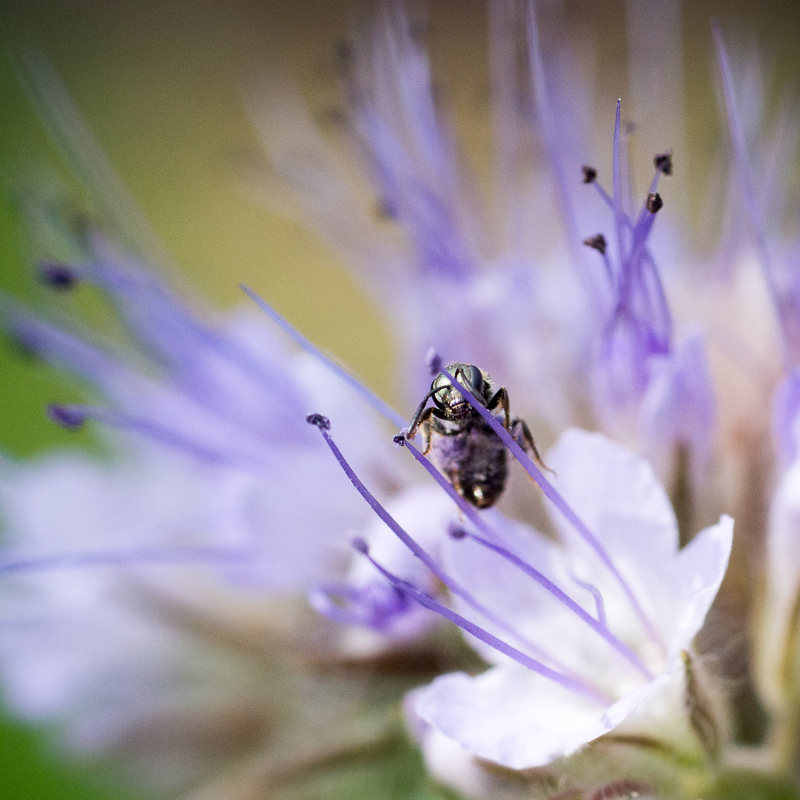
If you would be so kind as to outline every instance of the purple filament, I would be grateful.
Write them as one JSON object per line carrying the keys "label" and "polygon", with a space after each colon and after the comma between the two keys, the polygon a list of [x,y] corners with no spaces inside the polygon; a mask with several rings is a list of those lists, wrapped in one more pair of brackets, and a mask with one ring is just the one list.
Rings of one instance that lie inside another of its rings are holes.
{"label": "purple filament", "polygon": [[594,551],[619,584],[642,623],[653,639],[663,646],[663,642],[655,627],[648,618],[630,586],[618,570],[602,544],[581,519],[577,515],[562,496],[549,481],[499,421],[448,371],[444,369],[443,373],[447,376],[451,383],[484,419],[492,428],[540,488],[545,495]]}
{"label": "purple filament", "polygon": [[371,407],[397,427],[402,427],[406,424],[404,418],[332,359],[320,350],[301,334],[285,319],[257,294],[244,284],[240,284],[240,288],[287,334],[305,351],[316,357],[359,394]]}
{"label": "purple filament", "polygon": [[756,198],[747,153],[744,131],[736,99],[731,68],[724,42],[718,26],[715,21],[711,26],[722,79],[723,94],[729,130],[735,162],[745,206],[755,232],[756,247],[764,275],[774,307],[782,328],[783,357],[785,363],[789,362],[787,350],[787,332],[789,325],[780,298],[780,292],[776,283],[768,248],[765,227]]}
{"label": "purple filament", "polygon": [[242,468],[263,467],[266,462],[258,460],[240,453],[224,452],[200,444],[154,422],[112,409],[77,404],[69,405],[51,404],[48,408],[48,414],[52,420],[63,427],[73,430],[78,429],[86,420],[91,419],[116,429],[137,434],[146,438],[205,461],[223,463]]}
{"label": "purple filament", "polygon": [[567,234],[567,240],[571,245],[579,240],[574,210],[567,187],[568,185],[562,160],[558,153],[558,131],[554,122],[556,114],[549,94],[541,48],[534,4],[530,3],[528,7],[528,34],[531,81],[533,86],[537,117],[541,128],[547,157],[558,189],[558,199]]}
{"label": "purple filament", "polygon": [[[415,556],[419,558],[431,572],[438,579],[455,595],[462,598],[467,604],[498,627],[518,640],[534,651],[541,653],[542,649],[522,636],[510,625],[477,600],[474,596],[442,570],[431,556],[406,532],[369,491],[350,466],[328,432],[331,423],[324,416],[317,414],[310,414],[306,420],[319,429],[327,444],[340,466],[354,486],[378,516]],[[363,540],[357,540],[357,544]]]}
{"label": "purple filament", "polygon": [[[174,331],[161,331],[155,326],[155,339],[141,334],[142,327],[125,311],[131,304],[138,305],[152,317],[162,318],[167,317],[174,321],[189,337],[214,350],[238,367],[253,374],[270,390],[274,385],[274,376],[269,372],[245,349],[234,340],[201,323],[185,311],[183,306],[172,293],[157,281],[130,271],[105,267],[101,264],[91,264],[83,268],[84,278],[112,295],[120,310],[119,315],[133,337],[144,346],[155,344],[157,351],[170,356],[158,339],[166,337],[174,339]],[[184,392],[192,396],[195,401],[205,405],[203,394],[189,391],[190,387],[183,387]]]}
{"label": "purple filament", "polygon": [[595,602],[598,619],[603,626],[607,628],[607,621],[603,597],[599,589],[591,583],[581,580],[574,575],[571,575],[572,579],[580,586],[588,591],[592,596]]}
{"label": "purple filament", "polygon": [[40,572],[55,569],[95,567],[108,567],[185,564],[225,561],[238,561],[248,558],[253,554],[248,550],[239,550],[216,547],[176,547],[174,548],[142,548],[105,552],[99,551],[56,553],[38,557],[22,558],[0,562],[0,575],[22,573],[31,571]]}
{"label": "purple filament", "polygon": [[442,604],[426,593],[388,571],[372,558],[367,550],[364,554],[370,561],[391,584],[424,607],[442,616],[476,638],[534,672],[566,689],[606,706],[611,699],[595,689],[576,679],[553,670],[542,663],[528,656]]}
{"label": "purple filament", "polygon": [[624,263],[625,256],[624,235],[624,224],[625,216],[623,208],[622,199],[621,157],[620,146],[621,112],[621,100],[618,99],[616,108],[612,163],[612,174],[613,206],[620,263]]}
{"label": "purple filament", "polygon": [[525,573],[590,627],[613,648],[649,679],[653,677],[649,672],[640,657],[609,631],[605,624],[589,615],[585,610],[542,573],[506,548],[491,541],[495,535],[476,511],[455,489],[422,453],[406,440],[405,445],[416,459],[427,470],[458,505],[460,509],[476,527],[490,538],[486,539],[482,537],[465,530],[465,535],[482,546],[493,551]]}

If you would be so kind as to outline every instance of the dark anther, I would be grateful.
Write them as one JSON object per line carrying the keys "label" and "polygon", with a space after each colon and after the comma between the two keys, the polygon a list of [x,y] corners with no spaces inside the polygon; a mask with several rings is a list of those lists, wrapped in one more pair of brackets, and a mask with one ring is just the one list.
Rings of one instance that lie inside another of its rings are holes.
{"label": "dark anther", "polygon": [[601,233],[583,240],[583,244],[599,252],[603,255],[605,255],[607,244],[605,237]]}
{"label": "dark anther", "polygon": [[448,535],[452,538],[458,540],[465,538],[467,534],[466,530],[461,526],[457,524],[453,523],[448,527]]}
{"label": "dark anther", "polygon": [[369,554],[369,548],[367,542],[363,538],[359,537],[355,537],[352,541],[352,545],[355,550],[365,555]]}
{"label": "dark anther", "polygon": [[663,201],[661,197],[658,193],[649,193],[646,202],[646,207],[649,212],[653,214],[657,213],[663,206]]}
{"label": "dark anther", "polygon": [[583,182],[585,184],[589,184],[593,183],[596,179],[598,174],[596,169],[587,165],[582,166]]}
{"label": "dark anther", "polygon": [[405,429],[396,434],[393,438],[393,443],[397,446],[401,447],[405,445],[406,439],[406,434]]}
{"label": "dark anther", "polygon": [[666,152],[668,153],[659,154],[654,157],[654,164],[656,168],[666,176],[671,176],[673,172],[672,152]]}
{"label": "dark anther", "polygon": [[76,430],[82,427],[85,420],[84,416],[68,407],[56,404],[50,404],[47,408],[47,416],[54,422],[63,428],[69,430]]}
{"label": "dark anther", "polygon": [[314,425],[321,430],[329,430],[331,426],[328,418],[318,413],[314,413],[307,415],[306,420],[309,424]]}
{"label": "dark anther", "polygon": [[433,375],[438,375],[442,370],[443,365],[441,356],[437,353],[435,349],[431,348],[426,355],[426,361],[429,372]]}
{"label": "dark anther", "polygon": [[72,288],[78,280],[75,274],[68,266],[52,262],[43,264],[41,270],[41,276],[43,281],[55,289],[64,290]]}

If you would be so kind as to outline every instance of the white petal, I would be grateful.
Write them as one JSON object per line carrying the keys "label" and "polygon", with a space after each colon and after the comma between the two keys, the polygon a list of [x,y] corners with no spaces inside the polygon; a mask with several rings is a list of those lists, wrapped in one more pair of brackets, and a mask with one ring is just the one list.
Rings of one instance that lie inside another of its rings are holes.
{"label": "white petal", "polygon": [[734,522],[730,516],[723,515],[718,524],[702,530],[680,553],[664,576],[664,581],[672,595],[670,606],[662,610],[662,627],[665,621],[671,623],[672,629],[667,631],[672,654],[677,655],[689,645],[701,627],[723,580],[727,567],[732,546]]}
{"label": "white petal", "polygon": [[603,710],[523,668],[508,665],[493,668],[477,677],[470,677],[463,673],[449,674],[436,679],[426,691],[422,692],[417,703],[417,711],[421,717],[475,755],[513,769],[523,769],[542,765],[574,751],[584,743],[604,732],[597,724]]}
{"label": "white petal", "polygon": [[[468,538],[459,540],[449,540],[445,548],[445,561],[449,573],[481,603],[524,638],[511,637],[507,629],[478,614],[460,597],[454,600],[457,610],[494,634],[552,666],[563,669],[567,665],[582,672],[590,663],[595,670],[619,665],[613,656],[609,658],[608,645],[583,622],[529,575],[499,555]],[[492,540],[537,570],[563,590],[590,615],[597,614],[592,596],[571,579],[562,547],[526,525],[505,519],[494,509],[482,515],[495,535]],[[489,646],[469,637],[471,645],[490,663],[506,663],[506,658]],[[532,648],[525,643],[534,643],[540,649]]]}
{"label": "white petal", "polygon": [[[552,481],[573,509],[592,531],[601,536],[605,521],[610,517],[644,522],[653,527],[652,536],[658,538],[657,547],[664,552],[676,552],[678,545],[678,531],[674,513],[667,494],[647,462],[622,445],[609,439],[600,433],[591,433],[578,429],[566,430],[546,456],[546,463],[558,474]],[[573,539],[575,530],[568,526],[561,515],[553,511],[555,523]]]}
{"label": "white petal", "polygon": [[474,678],[462,673],[446,675],[435,680],[428,689],[421,691],[415,710],[420,716],[471,753],[512,769],[525,769],[544,765],[557,758],[568,755],[618,725],[642,699],[658,689],[666,680],[665,675],[642,686],[608,708],[578,696],[519,666],[497,666]]}
{"label": "white petal", "polygon": [[[646,462],[625,447],[599,434],[572,429],[565,432],[545,459],[557,474],[554,483],[572,509],[598,539],[606,553],[656,627],[661,627],[660,614],[666,603],[658,595],[672,596],[663,580],[664,565],[676,557],[678,550],[678,533],[676,520],[667,494]],[[643,636],[644,631],[613,574],[558,511],[549,506],[551,514],[571,555],[575,570],[582,579],[590,581],[603,592],[610,627],[621,637]]]}

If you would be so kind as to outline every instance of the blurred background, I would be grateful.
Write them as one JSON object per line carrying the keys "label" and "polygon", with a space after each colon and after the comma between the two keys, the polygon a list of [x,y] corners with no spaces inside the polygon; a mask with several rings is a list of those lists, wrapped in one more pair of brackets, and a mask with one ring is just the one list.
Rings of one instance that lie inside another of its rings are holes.
{"label": "blurred background", "polygon": [[[35,301],[37,292],[18,201],[27,181],[57,178],[81,193],[80,185],[41,125],[16,76],[12,56],[29,47],[39,48],[61,77],[85,121],[184,277],[217,308],[241,303],[240,281],[251,285],[312,340],[334,353],[369,385],[391,401],[401,396],[393,379],[393,342],[380,316],[346,270],[314,236],[256,200],[244,178],[259,149],[243,103],[266,70],[279,70],[298,84],[321,126],[334,117],[339,103],[334,54],[357,20],[373,11],[376,3],[359,0],[258,0],[134,2],[3,0],[0,5],[3,58],[0,62],[0,287]],[[776,98],[800,92],[800,3],[775,0],[668,3],[615,0],[572,0],[558,4],[568,29],[597,59],[595,106],[608,112],[599,122],[610,143],[614,99],[624,98],[627,118],[651,123],[639,145],[647,154],[673,146],[688,201],[677,213],[690,220],[721,138],[709,20],[717,18],[728,41],[743,52],[758,48]],[[434,73],[480,181],[488,185],[490,162],[486,5],[476,0],[435,0],[412,7],[423,12]],[[62,760],[47,730],[23,727],[5,714],[0,725],[0,798],[101,798],[137,796],[134,789],[118,786],[105,770]],[[4,343],[0,350],[0,449],[19,459],[58,446],[92,446],[89,434],[67,434],[46,421],[43,408],[50,399],[69,400],[78,390],[46,367],[27,360]],[[682,81],[677,81],[671,97],[654,99],[643,93],[639,79],[645,70],[659,67],[659,53],[677,39],[683,43]],[[644,52],[628,53],[628,37],[633,25],[648,25],[653,45]],[[670,131],[670,116],[653,107],[654,100],[667,108],[676,102],[686,105],[686,131]]]}

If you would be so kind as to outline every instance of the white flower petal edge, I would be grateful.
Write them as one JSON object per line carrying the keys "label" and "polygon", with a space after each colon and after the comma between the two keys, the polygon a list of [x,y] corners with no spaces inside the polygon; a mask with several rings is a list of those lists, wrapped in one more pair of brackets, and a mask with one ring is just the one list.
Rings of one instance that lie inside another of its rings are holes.
{"label": "white flower petal edge", "polygon": [[560,757],[568,755],[617,726],[639,702],[665,684],[672,675],[666,673],[625,696],[608,708],[602,708],[588,700],[577,696],[518,665],[497,666],[474,678],[462,673],[441,676],[421,694],[415,709],[419,716],[475,755],[512,769],[526,769],[545,765]]}
{"label": "white flower petal edge", "polygon": [[[514,663],[503,663],[474,678],[461,673],[443,676],[419,693],[415,709],[421,718],[475,755],[513,769],[534,768],[571,753],[621,724],[636,709],[631,721],[638,732],[663,733],[664,721],[684,719],[682,696],[683,666],[681,656],[703,623],[724,576],[732,544],[733,520],[723,516],[718,524],[701,531],[689,545],[679,552],[674,520],[665,495],[646,462],[601,435],[569,430],[554,449],[560,485],[579,513],[592,523],[613,556],[625,561],[626,572],[640,568],[646,573],[633,583],[637,590],[649,590],[643,601],[655,614],[654,625],[664,639],[666,654],[655,655],[653,642],[631,634],[637,629],[637,620],[611,619],[647,662],[654,677],[631,686],[630,682],[602,681],[609,696],[608,706],[594,702],[562,688]],[[590,685],[600,672],[611,678],[616,663],[609,652],[608,667],[583,676]],[[568,554],[579,549],[574,539],[564,544]],[[661,696],[667,684],[680,689],[674,694]],[[602,491],[592,491],[593,480]],[[520,619],[528,612],[520,608]]]}

